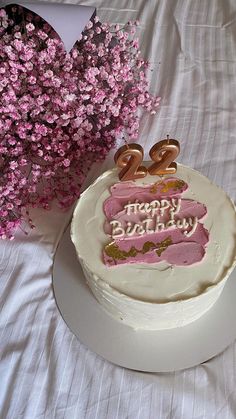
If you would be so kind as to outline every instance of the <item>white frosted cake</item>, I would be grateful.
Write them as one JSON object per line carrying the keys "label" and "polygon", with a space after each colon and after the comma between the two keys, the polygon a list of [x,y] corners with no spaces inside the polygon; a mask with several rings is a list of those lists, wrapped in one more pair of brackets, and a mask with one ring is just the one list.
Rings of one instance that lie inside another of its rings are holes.
{"label": "white frosted cake", "polygon": [[88,284],[96,299],[111,315],[136,329],[158,330],[184,326],[203,315],[216,302],[236,262],[236,217],[235,208],[229,197],[224,192],[195,170],[179,164],[175,175],[161,177],[148,175],[144,178],[133,181],[120,182],[118,176],[119,169],[115,168],[104,173],[81,195],[74,212],[71,229],[71,237]]}

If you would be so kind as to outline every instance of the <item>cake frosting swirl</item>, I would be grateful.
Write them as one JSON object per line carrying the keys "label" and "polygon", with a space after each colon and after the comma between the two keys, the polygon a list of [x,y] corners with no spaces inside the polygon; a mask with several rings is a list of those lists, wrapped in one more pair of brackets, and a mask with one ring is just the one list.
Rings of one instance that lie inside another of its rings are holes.
{"label": "cake frosting swirl", "polygon": [[236,214],[234,205],[224,191],[194,170],[179,164],[176,175],[166,176],[161,182],[158,176],[147,176],[134,182],[119,182],[117,168],[107,171],[94,182],[81,196],[75,208],[71,228],[71,237],[89,286],[97,299],[108,312],[118,319],[137,329],[163,329],[182,326],[200,317],[216,302],[235,263]]}

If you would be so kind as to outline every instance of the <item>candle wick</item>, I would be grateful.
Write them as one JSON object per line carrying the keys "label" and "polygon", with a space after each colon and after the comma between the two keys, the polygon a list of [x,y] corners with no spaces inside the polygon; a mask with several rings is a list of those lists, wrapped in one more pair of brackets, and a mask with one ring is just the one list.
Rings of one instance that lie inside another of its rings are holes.
{"label": "candle wick", "polygon": [[128,150],[129,148],[129,146],[127,140],[125,138],[125,145]]}
{"label": "candle wick", "polygon": [[167,133],[167,141],[169,145],[169,135]]}

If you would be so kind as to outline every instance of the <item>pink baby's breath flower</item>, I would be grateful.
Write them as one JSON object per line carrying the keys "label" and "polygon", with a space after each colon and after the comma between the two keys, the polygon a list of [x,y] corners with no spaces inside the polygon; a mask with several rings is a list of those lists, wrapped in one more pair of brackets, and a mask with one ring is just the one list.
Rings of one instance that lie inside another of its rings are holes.
{"label": "pink baby's breath flower", "polygon": [[37,34],[40,39],[42,40],[46,40],[48,37],[47,33],[43,32],[45,31],[39,30],[38,30]]}
{"label": "pink baby's breath flower", "polygon": [[34,54],[34,53],[33,49],[32,49],[28,47],[24,48],[24,49],[20,55],[20,59],[23,61],[30,61],[32,58]]}
{"label": "pink baby's breath flower", "polygon": [[5,10],[4,9],[0,9],[0,18],[5,18],[7,15]]}
{"label": "pink baby's breath flower", "polygon": [[14,34],[14,38],[21,39],[22,35],[21,32],[16,31]]}
{"label": "pink baby's breath flower", "polygon": [[23,43],[22,40],[15,39],[17,40],[13,41],[13,44],[15,48],[17,51],[21,51],[23,47]]}
{"label": "pink baby's breath flower", "polygon": [[86,25],[86,29],[88,29],[88,30],[92,28],[93,27],[93,23],[91,21]]}
{"label": "pink baby's breath flower", "polygon": [[32,76],[31,75],[28,79],[28,82],[31,84],[36,84],[37,80],[36,77]]}
{"label": "pink baby's breath flower", "polygon": [[52,124],[60,117],[56,114],[49,114],[45,115],[45,121],[49,123],[50,124]]}
{"label": "pink baby's breath flower", "polygon": [[66,100],[69,101],[74,101],[76,99],[76,95],[72,93],[73,94],[67,94],[65,97]]}
{"label": "pink baby's breath flower", "polygon": [[64,159],[63,162],[63,164],[65,167],[69,167],[71,162],[70,161],[69,159]]}
{"label": "pink baby's breath flower", "polygon": [[18,77],[17,75],[10,75],[10,80],[13,82],[17,81]]}
{"label": "pink baby's breath flower", "polygon": [[44,73],[44,77],[47,78],[52,78],[54,74],[53,71],[49,70],[48,70]]}
{"label": "pink baby's breath flower", "polygon": [[34,131],[35,129],[35,133],[41,135],[41,136],[45,136],[47,135],[47,131],[48,131],[46,126],[43,124],[36,123],[35,126]]}
{"label": "pink baby's breath flower", "polygon": [[31,23],[28,23],[26,26],[26,30],[29,32],[33,32],[35,30],[35,26]]}
{"label": "pink baby's breath flower", "polygon": [[24,166],[28,164],[27,160],[24,158],[20,158],[19,161],[19,165]]}

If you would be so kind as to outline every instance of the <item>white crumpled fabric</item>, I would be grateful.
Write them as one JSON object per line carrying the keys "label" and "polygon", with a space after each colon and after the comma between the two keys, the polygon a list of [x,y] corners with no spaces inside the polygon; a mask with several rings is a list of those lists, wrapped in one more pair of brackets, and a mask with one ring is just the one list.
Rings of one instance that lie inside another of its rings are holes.
{"label": "white crumpled fabric", "polygon": [[[15,241],[0,241],[0,248],[0,309],[0,417],[4,419],[36,418],[77,419],[168,419],[236,418],[235,387],[236,383],[235,344],[233,344],[220,355],[202,365],[180,372],[164,374],[153,374],[130,371],[111,364],[87,349],[70,331],[59,314],[53,295],[51,273],[56,247],[71,217],[71,211],[62,213],[55,209],[49,212],[34,209],[33,216],[38,228],[26,236],[18,230]],[[236,197],[236,107],[235,103],[236,81],[236,3],[232,0],[178,0],[84,0],[77,3],[97,7],[97,13],[102,19],[122,25],[129,20],[139,19],[138,34],[143,55],[150,60],[152,70],[149,74],[151,91],[162,96],[161,108],[156,116],[142,115],[139,142],[144,146],[146,154],[153,143],[169,134],[173,138],[179,139],[181,144],[179,161],[200,171],[226,190],[234,201]],[[103,166],[93,169],[92,177],[113,163],[111,156]]]}

